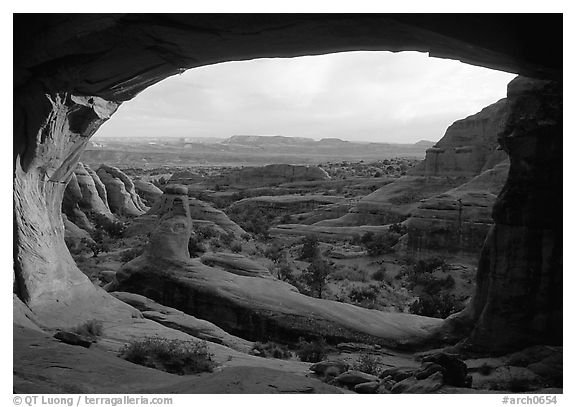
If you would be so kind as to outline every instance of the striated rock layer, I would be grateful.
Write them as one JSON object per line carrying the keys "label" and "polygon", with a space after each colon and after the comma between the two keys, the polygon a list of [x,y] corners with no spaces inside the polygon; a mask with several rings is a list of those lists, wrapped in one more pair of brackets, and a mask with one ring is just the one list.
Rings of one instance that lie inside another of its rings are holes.
{"label": "striated rock layer", "polygon": [[494,203],[508,176],[509,164],[507,160],[491,169],[487,170],[463,185],[420,202],[409,218],[404,224],[407,228],[408,236],[408,249],[413,252],[432,252],[436,254],[440,252],[450,252],[454,253],[462,251],[478,253],[493,222],[491,215]]}
{"label": "striated rock layer", "polygon": [[502,99],[497,102],[483,109],[478,113],[457,121],[450,125],[442,139],[433,147],[426,151],[426,157],[423,163],[411,172],[415,175],[436,176],[462,176],[467,177],[474,176],[489,168],[506,158],[506,153],[499,148],[497,139],[498,135],[503,129],[505,124],[507,105],[506,99]]}

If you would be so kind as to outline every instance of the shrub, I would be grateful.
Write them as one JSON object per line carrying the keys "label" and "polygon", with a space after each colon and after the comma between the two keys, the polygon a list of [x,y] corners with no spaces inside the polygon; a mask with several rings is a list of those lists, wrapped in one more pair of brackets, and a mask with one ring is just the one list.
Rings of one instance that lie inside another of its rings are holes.
{"label": "shrub", "polygon": [[110,247],[108,243],[103,241],[97,242],[99,241],[91,241],[85,238],[81,238],[81,242],[93,252],[93,256],[92,257],[96,258],[100,253],[104,252],[108,252],[110,251]]}
{"label": "shrub", "polygon": [[216,232],[213,228],[209,226],[195,225],[194,227],[194,231],[199,241],[203,241],[211,238],[216,236]]}
{"label": "shrub", "polygon": [[191,235],[191,236],[188,242],[188,250],[190,257],[196,257],[200,255],[206,251],[204,246],[196,235]]}
{"label": "shrub", "polygon": [[351,290],[349,294],[349,298],[352,302],[359,303],[366,303],[366,302],[374,304],[379,294],[379,288],[375,286],[370,285],[368,286],[361,286],[363,287],[354,286]]}
{"label": "shrub", "polygon": [[392,252],[393,251],[392,247],[397,244],[400,237],[400,235],[396,233],[387,231],[389,232],[383,232],[375,235],[368,233],[363,236],[362,241],[367,251],[369,256],[373,257]]}
{"label": "shrub", "polygon": [[172,340],[156,337],[149,337],[142,340],[139,340],[126,345],[122,348],[120,353],[121,357],[130,362],[180,375],[191,374],[202,372],[211,372],[216,363],[212,360],[214,355],[209,352],[208,347],[205,341],[198,342],[186,341],[176,339]]}
{"label": "shrub", "polygon": [[460,311],[465,307],[464,302],[458,299],[453,294],[446,294],[436,295],[422,294],[415,302],[410,305],[409,309],[410,313],[420,315],[439,318],[445,318],[454,313]]}
{"label": "shrub", "polygon": [[265,249],[264,254],[265,256],[274,262],[277,263],[281,262],[282,260],[286,258],[286,254],[283,247],[277,243],[273,243],[273,244]]}
{"label": "shrub", "polygon": [[403,235],[407,232],[407,228],[403,225],[400,223],[394,223],[389,226],[389,231],[400,235]]}
{"label": "shrub", "polygon": [[280,261],[276,267],[276,274],[278,279],[284,281],[291,283],[294,281],[294,277],[292,268],[290,266],[287,261]]}
{"label": "shrub", "polygon": [[143,252],[143,248],[130,248],[132,249],[125,250],[121,255],[120,260],[124,263],[126,263],[141,255]]}
{"label": "shrub", "polygon": [[273,342],[268,342],[264,343],[260,342],[256,342],[252,349],[258,351],[258,356],[268,358],[287,359],[291,357],[291,353],[286,346]]}
{"label": "shrub", "polygon": [[353,369],[369,374],[377,376],[381,373],[381,364],[382,363],[381,359],[375,356],[368,354],[363,354],[354,365]]}
{"label": "shrub", "polygon": [[92,221],[96,227],[96,229],[102,230],[108,234],[109,237],[118,238],[122,237],[125,227],[126,227],[124,223],[113,219],[111,219],[104,215],[103,214],[91,211],[88,216]]}
{"label": "shrub", "polygon": [[230,245],[230,248],[233,253],[238,253],[242,252],[242,248],[243,250],[241,243],[237,242],[235,242]]}
{"label": "shrub", "polygon": [[93,339],[97,337],[102,335],[103,328],[101,322],[97,320],[93,319],[79,325],[72,329],[72,332],[85,337]]}
{"label": "shrub", "polygon": [[234,235],[231,233],[227,233],[225,234],[220,236],[220,239],[223,245],[230,247],[232,244],[234,240]]}
{"label": "shrub", "polygon": [[387,272],[385,267],[383,267],[373,273],[372,275],[372,279],[376,281],[383,281],[387,279]]}
{"label": "shrub", "polygon": [[319,255],[319,242],[317,236],[306,236],[301,243],[303,243],[301,251],[300,260],[311,260]]}
{"label": "shrub", "polygon": [[300,337],[298,344],[297,343],[298,348],[295,352],[301,361],[306,362],[316,363],[326,359],[329,349],[326,342],[324,338],[322,338],[309,342]]}

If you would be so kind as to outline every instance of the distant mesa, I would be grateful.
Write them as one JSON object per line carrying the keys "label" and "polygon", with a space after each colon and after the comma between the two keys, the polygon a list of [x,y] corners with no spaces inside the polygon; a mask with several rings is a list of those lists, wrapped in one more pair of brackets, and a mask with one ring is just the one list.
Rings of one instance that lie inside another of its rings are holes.
{"label": "distant mesa", "polygon": [[432,147],[437,143],[432,141],[426,140],[421,140],[415,143],[414,144],[418,146],[428,147]]}
{"label": "distant mesa", "polygon": [[315,140],[309,138],[297,137],[273,136],[257,135],[235,135],[221,142],[221,144],[229,144],[252,145],[279,144],[290,145],[311,144],[315,143]]}

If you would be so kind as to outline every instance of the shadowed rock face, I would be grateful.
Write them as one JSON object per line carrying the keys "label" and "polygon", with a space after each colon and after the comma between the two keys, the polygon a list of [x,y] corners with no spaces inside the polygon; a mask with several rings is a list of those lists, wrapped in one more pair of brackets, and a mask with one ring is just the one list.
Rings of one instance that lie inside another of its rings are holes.
{"label": "shadowed rock face", "polygon": [[[561,283],[561,249],[562,141],[558,120],[562,71],[562,15],[470,15],[466,16],[404,15],[76,15],[45,15],[16,15],[14,19],[14,251],[15,293],[42,319],[56,324],[94,318],[93,312],[115,312],[111,297],[97,291],[75,265],[64,243],[64,230],[60,213],[64,189],[90,136],[115,112],[119,104],[151,85],[184,69],[226,61],[265,57],[306,55],[359,49],[427,51],[438,56],[559,82],[524,89],[532,96],[513,100],[521,90],[520,81],[511,86],[508,101],[517,107],[501,142],[512,163],[508,182],[495,207],[495,223],[482,257],[471,321],[478,321],[470,343],[490,349],[514,345],[514,339],[531,340],[559,341],[561,298],[557,291]],[[537,120],[523,120],[522,110],[533,108],[532,101],[538,106]],[[515,285],[513,296],[504,292],[504,286]],[[533,29],[546,24],[547,30]]]}
{"label": "shadowed rock face", "polygon": [[540,343],[562,344],[562,122],[562,87],[556,82],[517,78],[508,85],[509,111],[504,131],[499,135],[499,142],[510,157],[510,167],[508,179],[494,206],[493,215],[495,223],[491,228],[481,253],[475,294],[469,307],[447,321],[447,325],[466,334],[471,329],[470,337],[465,343],[478,349],[500,352]]}

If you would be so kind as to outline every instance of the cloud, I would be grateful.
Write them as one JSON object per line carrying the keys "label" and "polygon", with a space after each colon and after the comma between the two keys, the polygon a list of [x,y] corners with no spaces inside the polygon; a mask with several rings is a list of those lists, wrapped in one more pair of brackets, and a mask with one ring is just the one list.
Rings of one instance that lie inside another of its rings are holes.
{"label": "cloud", "polygon": [[438,141],[452,122],[472,114],[505,96],[507,84],[515,75],[464,64],[457,61],[429,58],[426,54],[414,52],[348,52],[328,55],[291,58],[272,58],[219,64],[197,68],[167,79],[142,92],[137,98],[122,105],[113,118],[100,129],[97,136],[106,137],[134,136],[151,137],[171,136],[186,137],[208,136],[227,137],[236,134],[272,134],[314,138],[337,137],[349,140],[364,140],[384,142],[413,142],[423,139]]}

